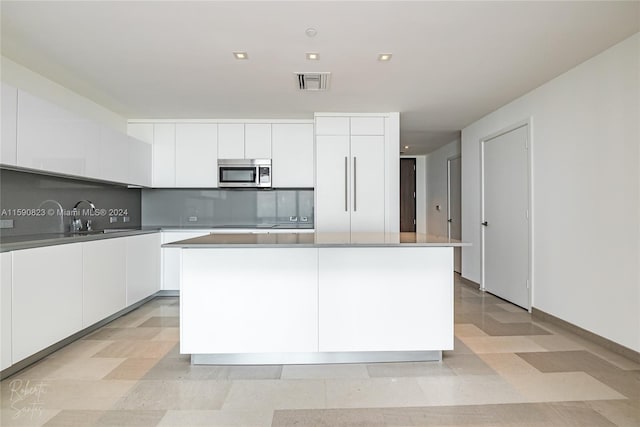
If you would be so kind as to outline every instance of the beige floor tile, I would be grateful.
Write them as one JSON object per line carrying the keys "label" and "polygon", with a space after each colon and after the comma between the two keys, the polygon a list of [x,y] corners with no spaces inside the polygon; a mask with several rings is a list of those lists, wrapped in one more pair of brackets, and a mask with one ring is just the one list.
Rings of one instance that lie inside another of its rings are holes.
{"label": "beige floor tile", "polygon": [[499,303],[495,304],[507,312],[518,313],[527,313],[527,311],[520,307],[516,306],[516,305],[504,302]]}
{"label": "beige floor tile", "polygon": [[74,342],[68,345],[48,356],[50,358],[63,358],[68,359],[85,358],[89,358],[95,355],[96,353],[112,343],[112,341],[106,340],[86,340],[82,339]]}
{"label": "beige floor tile", "polygon": [[200,427],[270,427],[272,422],[273,414],[273,410],[251,411],[204,410],[169,410],[157,426],[166,427]]}
{"label": "beige floor tile", "polygon": [[487,337],[462,337],[460,338],[464,343],[467,346],[476,353],[504,353],[527,352],[536,352],[547,351],[543,347],[533,341],[529,337],[517,336],[491,336]]}
{"label": "beige floor tile", "polygon": [[178,328],[180,324],[179,320],[179,316],[153,316],[138,326],[139,327],[160,327],[164,328],[167,327]]}
{"label": "beige floor tile", "polygon": [[56,370],[51,373],[47,378],[49,380],[98,380],[103,378],[122,363],[126,359],[122,358],[95,358],[77,359],[65,360],[66,363]]}
{"label": "beige floor tile", "polygon": [[[98,357],[109,358],[160,358],[164,356],[175,346],[175,342],[157,341],[146,341],[123,340],[119,341],[116,341],[100,351],[94,356]],[[151,329],[149,328],[140,328],[143,329]]]}
{"label": "beige floor tile", "polygon": [[545,373],[537,375],[510,375],[504,378],[517,390],[526,397],[527,401],[532,402],[577,401],[586,400],[625,399],[623,395],[587,374],[582,372],[563,372],[561,373]]}
{"label": "beige floor tile", "polygon": [[496,372],[502,376],[515,375],[528,375],[526,374],[534,375],[541,374],[538,370],[523,359],[512,353],[487,353],[477,355]]}
{"label": "beige floor tile", "polygon": [[504,403],[527,402],[526,398],[499,375],[468,375],[464,376],[421,378],[418,381],[427,399],[425,406],[470,405],[474,405],[498,403]]}
{"label": "beige floor tile", "polygon": [[4,409],[0,411],[0,426],[5,427],[33,427],[45,425],[48,421],[56,416],[60,411],[56,409],[48,409],[35,405],[26,405],[24,406],[18,405],[13,408]]}
{"label": "beige floor tile", "polygon": [[168,327],[162,329],[155,337],[150,340],[153,341],[164,341],[175,342],[173,343],[179,342],[180,336],[180,332],[179,328],[175,327]]}
{"label": "beige floor tile", "polygon": [[246,411],[282,409],[317,408],[322,408],[326,406],[325,385],[322,380],[238,380],[233,382],[223,406],[222,410],[235,410]]}
{"label": "beige floor tile", "polygon": [[486,314],[498,322],[505,323],[531,323],[531,314],[523,310],[522,312],[509,312],[505,311],[499,312],[490,312]]}
{"label": "beige floor tile", "polygon": [[145,376],[150,369],[157,364],[159,359],[141,358],[127,358],[119,365],[105,376],[104,379],[121,380],[138,380]]}
{"label": "beige floor tile", "polygon": [[125,409],[132,410],[136,409],[155,410],[182,409],[220,409],[229,391],[230,383],[225,381],[210,381],[206,380],[200,381],[156,381],[140,380],[110,409]]}
{"label": "beige floor tile", "polygon": [[473,324],[468,324],[458,323],[454,325],[454,332],[456,337],[470,337],[485,336],[489,335]]}
{"label": "beige floor tile", "polygon": [[585,403],[590,407],[616,425],[622,427],[635,427],[640,426],[640,400],[606,400],[604,401],[592,401]]}
{"label": "beige floor tile", "polygon": [[93,425],[102,415],[106,411],[76,410],[62,410],[45,424],[45,427],[83,427]]}
{"label": "beige floor tile", "polygon": [[159,334],[162,329],[158,327],[140,328],[113,328],[107,327],[98,330],[87,336],[86,339],[93,340],[109,340],[113,341],[124,340],[136,340],[141,341],[146,340],[150,340]]}
{"label": "beige floor tile", "polygon": [[[38,402],[45,410],[104,410],[108,409],[135,384],[135,381],[81,380],[47,380],[29,384],[25,383],[21,386],[23,390],[32,390],[36,386],[41,387],[42,391],[39,395],[35,393],[30,394],[21,402],[23,406],[28,403],[33,403],[36,398]],[[2,381],[2,406],[11,401],[12,391],[15,387],[15,383]]]}
{"label": "beige floor tile", "polygon": [[323,365],[283,365],[281,379],[321,379],[344,378],[368,378],[369,374],[367,370],[367,366],[363,364],[327,364]]}
{"label": "beige floor tile", "polygon": [[138,313],[134,311],[109,323],[106,327],[113,328],[135,328],[153,316],[145,313]]}
{"label": "beige floor tile", "polygon": [[385,427],[387,424],[384,417],[383,411],[377,408],[350,408],[344,409],[278,410],[274,412],[272,427],[288,427],[292,426],[301,427],[348,427],[356,426],[365,427]]}
{"label": "beige floor tile", "polygon": [[100,418],[96,421],[95,426],[106,427],[120,427],[129,426],[152,427],[157,426],[160,421],[165,415],[166,411],[162,410],[113,410],[109,411],[105,411]]}
{"label": "beige floor tile", "polygon": [[366,365],[370,377],[415,377],[438,376],[456,375],[455,371],[445,361],[461,356],[456,354],[444,356],[443,362],[408,362],[386,363],[378,363]]}
{"label": "beige floor tile", "polygon": [[358,379],[326,380],[327,408],[354,408],[420,406],[425,405],[427,401],[416,378],[373,378],[369,379]]}
{"label": "beige floor tile", "polygon": [[583,346],[567,337],[559,335],[538,335],[528,337],[534,342],[540,345],[549,351],[563,351],[584,350]]}
{"label": "beige floor tile", "polygon": [[473,354],[453,354],[451,355],[446,355],[443,359],[444,364],[451,369],[451,371],[457,375],[494,375],[497,373],[477,355]]}

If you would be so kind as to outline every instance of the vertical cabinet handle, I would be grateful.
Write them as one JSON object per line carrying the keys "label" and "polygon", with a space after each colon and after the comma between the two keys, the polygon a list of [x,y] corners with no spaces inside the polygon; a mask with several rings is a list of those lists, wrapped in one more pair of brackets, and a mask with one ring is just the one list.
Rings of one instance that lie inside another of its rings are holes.
{"label": "vertical cabinet handle", "polygon": [[353,162],[353,188],[354,208],[354,212],[357,211],[357,167],[356,158],[354,155]]}
{"label": "vertical cabinet handle", "polygon": [[344,198],[345,212],[349,211],[348,210],[348,162],[348,158],[349,157],[345,156],[344,161]]}

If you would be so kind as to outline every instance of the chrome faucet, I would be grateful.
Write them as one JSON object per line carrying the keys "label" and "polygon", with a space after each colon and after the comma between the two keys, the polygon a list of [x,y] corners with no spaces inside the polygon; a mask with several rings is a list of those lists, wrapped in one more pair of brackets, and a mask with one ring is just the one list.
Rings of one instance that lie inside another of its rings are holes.
{"label": "chrome faucet", "polygon": [[62,205],[57,201],[52,199],[49,199],[42,201],[38,207],[38,209],[42,208],[44,205],[49,204],[53,204],[58,207],[58,211],[54,210],[54,215],[58,216],[60,220],[60,233],[64,233],[65,229],[64,222],[64,213]]}
{"label": "chrome faucet", "polygon": [[[96,208],[94,204],[90,201],[86,199],[82,199],[75,204],[72,210],[74,216],[71,223],[70,228],[72,232],[82,231],[83,229],[82,219],[78,217],[78,207],[82,202],[89,204],[92,212],[95,212]],[[86,222],[85,228],[87,231],[91,231],[92,227],[91,219],[87,219]]]}

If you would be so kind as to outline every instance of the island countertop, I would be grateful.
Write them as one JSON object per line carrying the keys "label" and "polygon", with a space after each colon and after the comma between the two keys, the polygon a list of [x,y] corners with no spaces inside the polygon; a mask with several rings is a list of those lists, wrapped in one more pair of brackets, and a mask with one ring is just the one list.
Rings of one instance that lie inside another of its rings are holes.
{"label": "island countertop", "polygon": [[[165,244],[161,247],[168,248],[258,248],[337,247],[456,247],[467,246],[471,245],[454,239],[424,234],[402,233],[315,233],[294,233],[218,234],[214,233],[199,237]],[[352,243],[344,243],[351,239]]]}

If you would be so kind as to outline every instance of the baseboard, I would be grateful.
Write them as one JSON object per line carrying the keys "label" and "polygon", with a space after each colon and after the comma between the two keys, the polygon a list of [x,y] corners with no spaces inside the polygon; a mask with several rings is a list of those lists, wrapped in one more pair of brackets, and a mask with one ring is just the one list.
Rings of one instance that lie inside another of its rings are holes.
{"label": "baseboard", "polygon": [[476,282],[466,278],[461,275],[460,276],[460,281],[464,284],[471,286],[477,289],[480,289],[480,284]]}
{"label": "baseboard", "polygon": [[160,290],[153,296],[158,297],[179,297],[180,295],[180,291],[178,290]]}
{"label": "baseboard", "polygon": [[541,320],[562,327],[575,334],[607,349],[613,352],[621,355],[637,363],[640,363],[640,353],[634,350],[617,343],[559,318],[536,308],[532,307],[531,313],[533,318]]}

